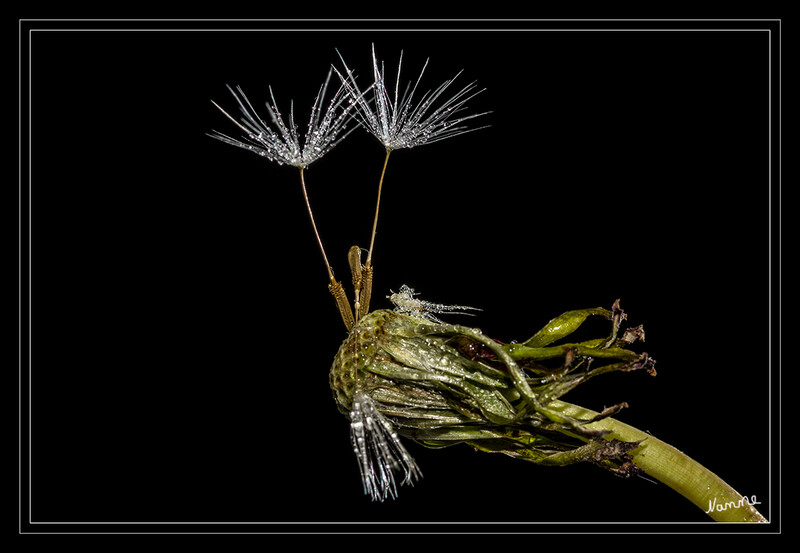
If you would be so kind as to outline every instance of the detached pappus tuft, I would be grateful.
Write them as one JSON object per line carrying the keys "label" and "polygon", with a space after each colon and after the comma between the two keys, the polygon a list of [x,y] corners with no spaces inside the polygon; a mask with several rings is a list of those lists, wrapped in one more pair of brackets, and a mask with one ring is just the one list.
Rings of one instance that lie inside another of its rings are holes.
{"label": "detached pappus tuft", "polygon": [[[522,342],[503,342],[487,336],[478,328],[445,322],[434,315],[461,315],[477,309],[465,306],[437,304],[417,298],[413,289],[405,285],[388,297],[395,308],[370,311],[374,270],[372,259],[382,189],[390,152],[395,148],[418,146],[465,133],[464,127],[450,134],[447,123],[463,123],[477,116],[463,116],[448,122],[451,113],[460,112],[474,95],[468,95],[469,87],[434,108],[451,81],[424,95],[415,109],[411,101],[423,75],[403,90],[398,77],[393,101],[385,90],[383,69],[373,53],[374,82],[363,93],[350,69],[337,73],[343,82],[323,120],[331,125],[318,124],[325,84],[312,111],[310,132],[324,133],[322,155],[330,151],[344,125],[356,120],[381,141],[386,151],[378,183],[378,196],[366,262],[361,263],[361,249],[354,245],[347,254],[352,277],[352,304],[342,284],[334,278],[313,216],[304,177],[304,167],[319,157],[307,156],[294,129],[281,124],[277,108],[270,106],[273,121],[280,129],[260,146],[293,152],[277,159],[299,167],[301,186],[311,222],[329,277],[329,287],[348,333],[330,367],[329,382],[338,410],[349,419],[351,439],[366,496],[379,501],[397,497],[397,485],[415,483],[423,475],[401,440],[401,437],[433,449],[463,443],[481,451],[503,454],[540,465],[560,466],[587,461],[622,477],[644,473],[670,485],[698,505],[704,506],[712,493],[716,502],[741,502],[741,496],[707,469],[655,437],[610,418],[628,405],[620,403],[597,412],[561,401],[560,397],[591,378],[611,372],[640,370],[655,376],[654,361],[648,354],[631,351],[628,347],[645,339],[641,325],[621,331],[627,317],[616,300],[609,309],[597,307],[564,312]],[[567,340],[591,316],[608,320],[608,333],[593,339]],[[238,125],[246,132],[268,130],[268,124],[254,116],[250,104],[239,103],[246,115]],[[745,501],[744,520],[766,520]],[[711,516],[740,521],[727,511]],[[686,484],[686,474],[694,475],[690,486]],[[238,141],[226,138],[226,142],[240,146]]]}
{"label": "detached pappus tuft", "polygon": [[394,472],[403,472],[402,484],[411,483],[420,477],[421,473],[415,462],[406,450],[391,425],[377,409],[371,397],[360,391],[355,391],[349,416],[351,423],[351,441],[358,460],[365,493],[375,500],[383,500],[387,497],[395,498],[397,494]]}
{"label": "detached pappus tuft", "polygon": [[417,294],[414,289],[404,284],[397,293],[392,292],[392,294],[386,297],[395,305],[395,311],[428,320],[434,322],[443,322],[434,316],[433,313],[442,314],[447,313],[452,314],[473,315],[462,310],[481,310],[476,308],[467,306],[438,304],[415,298]]}

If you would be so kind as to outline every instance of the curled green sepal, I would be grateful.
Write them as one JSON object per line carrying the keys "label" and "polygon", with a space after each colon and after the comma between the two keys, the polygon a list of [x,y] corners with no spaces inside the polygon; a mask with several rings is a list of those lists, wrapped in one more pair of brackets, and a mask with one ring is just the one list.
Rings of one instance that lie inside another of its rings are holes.
{"label": "curled green sepal", "polygon": [[603,345],[609,347],[613,342],[619,329],[620,322],[624,320],[625,316],[619,305],[619,300],[615,300],[611,311],[603,308],[592,308],[568,311],[553,319],[529,339],[521,344],[531,348],[539,348],[560,340],[571,334],[579,328],[589,316],[599,315],[613,322],[611,335]]}

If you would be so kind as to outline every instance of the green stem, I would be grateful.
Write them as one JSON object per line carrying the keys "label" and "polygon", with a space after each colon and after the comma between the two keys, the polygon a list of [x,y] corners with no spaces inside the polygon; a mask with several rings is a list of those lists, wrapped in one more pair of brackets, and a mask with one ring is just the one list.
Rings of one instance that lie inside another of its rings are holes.
{"label": "green stem", "polygon": [[[678,492],[719,522],[769,522],[745,498],[715,474],[677,449],[654,437],[631,426],[611,418],[607,418],[585,425],[593,430],[610,430],[605,439],[617,439],[629,442],[642,440],[642,444],[632,453],[634,463],[647,475],[656,479]],[[598,413],[579,406],[556,400],[548,404],[549,409],[577,419],[590,419]]]}

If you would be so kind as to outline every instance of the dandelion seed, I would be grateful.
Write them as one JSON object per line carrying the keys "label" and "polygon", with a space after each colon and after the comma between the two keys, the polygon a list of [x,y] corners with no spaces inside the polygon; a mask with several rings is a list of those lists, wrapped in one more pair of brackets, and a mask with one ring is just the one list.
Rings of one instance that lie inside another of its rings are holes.
{"label": "dandelion seed", "polygon": [[319,90],[312,108],[306,132],[302,142],[294,119],[294,103],[290,104],[288,124],[279,111],[271,86],[269,90],[271,101],[266,106],[272,125],[267,124],[258,114],[240,87],[233,89],[228,87],[238,104],[241,114],[238,120],[212,101],[217,108],[243,131],[245,136],[240,140],[216,131],[209,135],[226,143],[251,151],[279,164],[285,164],[299,168],[302,191],[312,225],[330,280],[329,288],[339,306],[345,325],[351,325],[352,314],[343,309],[344,289],[335,279],[318,231],[311,207],[305,182],[304,169],[328,153],[356,127],[346,128],[354,120],[351,112],[355,105],[347,88],[342,84],[324,108],[324,103],[333,68]]}
{"label": "dandelion seed", "polygon": [[[409,82],[401,93],[402,52],[398,66],[393,98],[387,88],[383,62],[378,62],[374,44],[372,48],[373,83],[363,92],[359,86],[354,72],[349,68],[340,54],[344,73],[334,68],[347,91],[356,110],[354,115],[365,129],[379,140],[387,151],[378,187],[378,194],[371,238],[365,267],[371,267],[383,182],[390,153],[395,149],[411,148],[457,136],[478,129],[466,127],[466,122],[487,113],[461,115],[468,101],[484,90],[476,90],[475,82],[468,84],[447,100],[444,94],[461,72],[432,90],[423,94],[415,106],[417,90],[429,61],[426,61],[415,82]],[[375,93],[369,99],[366,94],[373,88]]]}

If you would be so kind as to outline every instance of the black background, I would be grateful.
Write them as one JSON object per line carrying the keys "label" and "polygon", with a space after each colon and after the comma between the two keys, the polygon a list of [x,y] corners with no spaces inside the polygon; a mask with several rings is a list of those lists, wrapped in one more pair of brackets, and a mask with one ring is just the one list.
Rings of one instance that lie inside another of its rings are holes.
{"label": "black background", "polygon": [[[345,332],[326,287],[327,279],[303,204],[297,172],[207,137],[212,128],[235,135],[236,129],[210,102],[235,108],[225,84],[241,85],[255,105],[264,105],[270,84],[283,111],[292,98],[301,125],[338,50],[363,77],[369,76],[371,43],[392,73],[402,49],[406,81],[431,57],[422,86],[429,89],[463,69],[458,81],[486,88],[471,104],[490,127],[443,142],[393,153],[387,173],[377,242],[374,308],[390,306],[384,296],[406,282],[431,301],[481,307],[478,319],[463,319],[502,341],[523,340],[565,310],[622,303],[632,325],[643,323],[659,375],[615,374],[590,382],[564,398],[595,410],[626,400],[631,407],[618,417],[680,448],[748,496],[756,495],[767,516],[774,491],[769,441],[778,389],[770,381],[769,307],[770,189],[769,32],[725,26],[633,25],[489,25],[427,24],[391,25],[230,23],[134,24],[37,25],[30,36],[30,514],[33,522],[287,522],[260,528],[350,530],[354,522],[399,531],[431,527],[404,523],[707,522],[705,513],[665,486],[639,478],[621,480],[594,467],[544,468],[460,446],[438,451],[407,444],[426,476],[394,501],[373,503],[363,495],[345,418],[337,412],[328,385],[328,370]],[[311,201],[335,273],[347,283],[346,249],[368,243],[383,148],[370,135],[359,131],[306,171]],[[505,528],[456,524],[453,530]]]}

